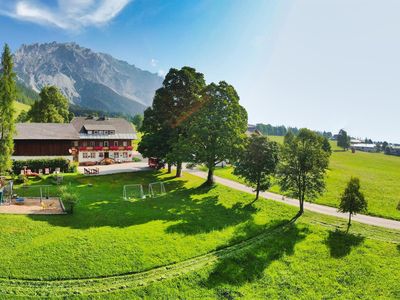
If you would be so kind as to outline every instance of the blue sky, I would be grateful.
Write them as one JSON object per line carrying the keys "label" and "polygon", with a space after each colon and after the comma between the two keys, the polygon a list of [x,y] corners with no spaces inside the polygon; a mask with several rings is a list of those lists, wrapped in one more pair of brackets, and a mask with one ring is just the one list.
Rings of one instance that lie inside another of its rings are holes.
{"label": "blue sky", "polygon": [[60,42],[73,41],[97,51],[105,52],[144,69],[162,74],[172,67],[192,66],[204,73],[208,82],[225,80],[235,86],[249,114],[249,121],[305,127],[313,129],[337,131],[343,127],[353,136],[400,142],[398,119],[400,108],[400,20],[398,16],[400,1],[394,0],[278,0],[274,1],[240,0],[167,0],[64,0],[52,1],[38,0],[32,1],[6,0],[0,2],[0,43],[8,42],[14,51],[22,44],[56,41]]}

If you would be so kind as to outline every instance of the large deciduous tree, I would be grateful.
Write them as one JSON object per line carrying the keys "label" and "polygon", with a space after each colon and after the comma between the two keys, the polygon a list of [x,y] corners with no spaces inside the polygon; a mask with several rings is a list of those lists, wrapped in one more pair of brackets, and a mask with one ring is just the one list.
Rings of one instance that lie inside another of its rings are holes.
{"label": "large deciduous tree", "polygon": [[181,176],[182,162],[186,157],[187,153],[181,140],[186,137],[191,117],[201,106],[201,93],[205,86],[204,75],[189,67],[184,67],[179,70],[174,68],[170,69],[163,82],[163,86],[156,91],[152,106],[145,111],[144,116],[143,124],[141,129],[144,134],[139,145],[139,150],[144,156],[149,157],[154,156],[162,159],[166,159],[168,163],[176,163],[177,167],[176,174],[177,178]]}
{"label": "large deciduous tree", "polygon": [[43,123],[67,123],[72,119],[72,115],[69,111],[69,102],[67,98],[63,95],[57,87],[53,86],[47,86],[43,87],[39,95],[41,100],[35,102],[32,106],[28,114],[32,122]]}
{"label": "large deciduous tree", "polygon": [[189,148],[192,155],[191,160],[197,163],[204,163],[208,169],[208,175],[206,184],[212,185],[214,181],[214,169],[217,164],[227,160],[234,161],[238,158],[239,153],[243,150],[245,134],[247,127],[247,112],[239,103],[239,97],[233,86],[232,86],[223,81],[218,84],[212,83],[206,87],[202,94],[202,107],[195,115],[193,119],[190,123],[190,127],[185,145]]}
{"label": "large deciduous tree", "polygon": [[323,139],[314,132],[304,128],[299,131],[297,136],[290,135],[285,138],[280,157],[280,163],[278,169],[278,178],[281,189],[288,192],[299,200],[300,209],[298,215],[304,214],[304,202],[306,198],[311,200],[323,191],[325,186],[324,178],[329,162],[330,152],[324,150],[323,143]]}
{"label": "large deciduous tree", "polygon": [[349,149],[350,145],[350,138],[345,130],[341,129],[337,137],[337,146],[343,148],[343,150],[345,150]]}
{"label": "large deciduous tree", "polygon": [[242,178],[253,187],[255,188],[256,193],[255,202],[259,197],[259,192],[264,191],[269,189],[271,185],[271,176],[275,174],[279,156],[279,145],[273,141],[269,141],[267,137],[254,134],[247,140],[244,151],[241,154],[235,168],[234,173]]}
{"label": "large deciduous tree", "polygon": [[360,182],[359,178],[352,177],[348,183],[341,197],[341,201],[339,205],[339,212],[349,213],[348,225],[347,230],[348,231],[351,225],[351,217],[357,213],[363,212],[367,210],[367,202],[363,194],[360,190]]}
{"label": "large deciduous tree", "polygon": [[11,170],[12,166],[12,162],[11,158],[14,146],[13,140],[15,132],[15,116],[14,103],[16,100],[17,93],[16,88],[16,75],[13,70],[13,63],[11,51],[7,44],[5,44],[1,59],[0,86],[0,174],[3,174]]}

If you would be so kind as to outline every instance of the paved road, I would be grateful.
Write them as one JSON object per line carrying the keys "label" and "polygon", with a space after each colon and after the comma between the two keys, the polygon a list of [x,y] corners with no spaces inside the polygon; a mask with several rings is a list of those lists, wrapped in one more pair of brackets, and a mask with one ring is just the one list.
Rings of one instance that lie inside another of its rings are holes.
{"label": "paved road", "polygon": [[126,163],[107,165],[98,165],[91,167],[78,166],[78,172],[83,174],[84,172],[84,168],[99,168],[100,174],[98,175],[106,175],[120,173],[135,172],[149,170],[147,162],[128,162],[130,163]]}
{"label": "paved road", "polygon": [[[354,216],[353,215],[352,220],[362,223],[372,225],[393,229],[400,230],[400,222],[398,221],[376,217],[358,214]],[[336,208],[326,206],[312,203],[308,203],[304,203],[304,208],[307,210],[341,218],[348,219],[348,214],[338,212]],[[247,186],[234,181],[215,176],[215,182],[229,187],[237,190],[249,193],[254,194],[253,189]],[[260,192],[260,196],[265,198],[274,200],[283,203],[298,207],[299,205],[299,200],[285,197],[281,195],[269,192]],[[207,178],[207,173],[196,169],[185,169],[184,171],[202,178]]]}

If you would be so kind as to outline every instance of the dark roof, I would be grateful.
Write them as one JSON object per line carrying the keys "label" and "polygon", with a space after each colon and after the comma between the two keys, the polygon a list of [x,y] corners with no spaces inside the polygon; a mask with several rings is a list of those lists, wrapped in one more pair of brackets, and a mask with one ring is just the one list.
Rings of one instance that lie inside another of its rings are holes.
{"label": "dark roof", "polygon": [[[96,130],[96,129],[92,129],[97,127],[97,131],[98,130],[115,130],[115,134],[135,134],[135,131],[131,123],[124,119],[120,118],[101,118],[79,117],[75,117],[71,122],[71,123],[79,133],[84,133],[84,128],[92,128],[90,130]],[[107,127],[113,129],[104,129]]]}
{"label": "dark roof", "polygon": [[17,123],[16,126],[16,131],[15,140],[79,140],[79,134],[71,124],[47,123]]}
{"label": "dark roof", "polygon": [[252,134],[261,135],[263,134],[257,129],[256,125],[252,125],[248,124],[248,127],[246,133],[247,136],[251,136]]}
{"label": "dark roof", "polygon": [[87,131],[92,130],[110,130],[115,131],[115,127],[111,125],[101,124],[86,124],[83,126]]}

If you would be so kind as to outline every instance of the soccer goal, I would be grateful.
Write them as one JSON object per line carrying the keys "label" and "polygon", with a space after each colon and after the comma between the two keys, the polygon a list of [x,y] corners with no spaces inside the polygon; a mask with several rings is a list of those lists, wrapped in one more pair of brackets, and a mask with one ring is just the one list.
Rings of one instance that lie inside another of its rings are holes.
{"label": "soccer goal", "polygon": [[165,194],[166,194],[166,192],[165,187],[163,182],[154,182],[149,184],[149,193],[151,196],[152,197],[156,197],[161,196]]}
{"label": "soccer goal", "polygon": [[124,185],[123,190],[123,198],[128,201],[134,199],[144,199],[145,197],[143,190],[143,186],[140,184],[132,184],[130,185]]}

